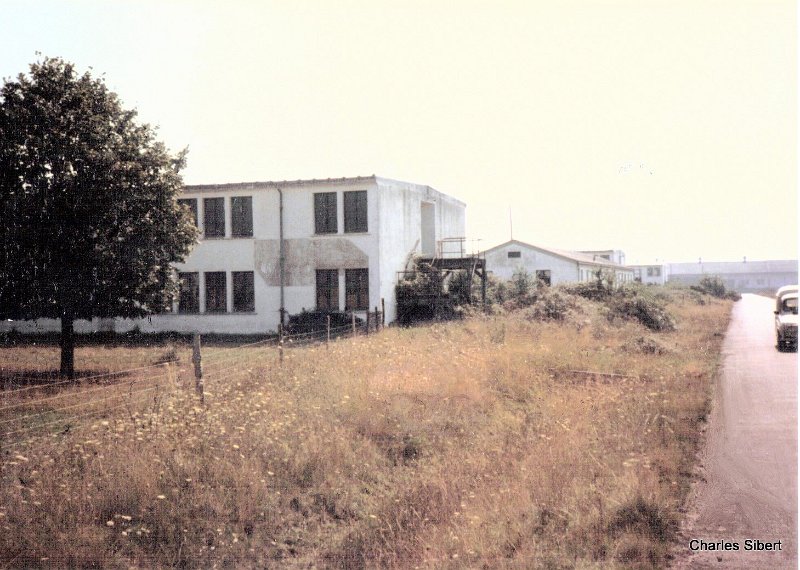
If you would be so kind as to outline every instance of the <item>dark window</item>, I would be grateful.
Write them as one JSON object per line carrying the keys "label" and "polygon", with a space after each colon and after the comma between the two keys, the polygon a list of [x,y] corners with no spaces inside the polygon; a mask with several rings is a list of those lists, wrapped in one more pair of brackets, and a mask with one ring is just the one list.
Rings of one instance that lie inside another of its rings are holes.
{"label": "dark window", "polygon": [[519,251],[509,251],[507,255],[509,259],[510,258],[521,258],[521,252]]}
{"label": "dark window", "polygon": [[227,312],[227,306],[226,277],[226,272],[205,272],[205,286],[206,296],[205,309],[207,313]]}
{"label": "dark window", "polygon": [[339,295],[338,270],[316,270],[316,285],[317,309],[339,310]]}
{"label": "dark window", "polygon": [[186,273],[179,273],[179,296],[178,313],[199,313],[199,274],[196,272],[188,272]]}
{"label": "dark window", "polygon": [[232,236],[237,237],[252,237],[253,233],[253,222],[252,197],[231,197],[232,226]]}
{"label": "dark window", "polygon": [[224,198],[206,198],[204,201],[204,233],[206,237],[225,237],[225,223]]}
{"label": "dark window", "polygon": [[541,280],[545,285],[550,286],[551,284],[551,270],[536,270],[536,276],[537,280]]}
{"label": "dark window", "polygon": [[369,310],[369,269],[345,269],[345,276],[346,300],[346,310]]}
{"label": "dark window", "polygon": [[197,199],[179,199],[178,202],[179,205],[188,207],[191,213],[192,219],[195,226],[197,226],[198,218],[198,210]]}
{"label": "dark window", "polygon": [[338,229],[337,222],[337,196],[336,192],[329,192],[325,193],[314,193],[315,232],[316,234],[337,233]]}
{"label": "dark window", "polygon": [[367,191],[352,191],[350,192],[344,192],[344,232],[368,232],[367,209]]}
{"label": "dark window", "polygon": [[232,272],[233,288],[233,310],[236,312],[252,312],[255,310],[254,299],[254,272],[250,271],[244,272]]}

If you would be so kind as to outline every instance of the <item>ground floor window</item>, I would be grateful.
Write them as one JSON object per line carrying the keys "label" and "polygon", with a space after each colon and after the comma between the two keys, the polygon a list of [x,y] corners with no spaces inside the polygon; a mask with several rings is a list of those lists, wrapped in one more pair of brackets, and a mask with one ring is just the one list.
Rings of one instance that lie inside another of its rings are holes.
{"label": "ground floor window", "polygon": [[325,269],[323,270],[316,270],[316,289],[317,309],[324,310],[339,310],[339,295],[338,270],[334,269]]}
{"label": "ground floor window", "polygon": [[183,272],[179,274],[179,288],[178,313],[199,313],[199,274],[196,272]]}
{"label": "ground floor window", "polygon": [[551,270],[536,270],[536,276],[537,280],[543,281],[545,285],[550,286],[551,284]]}
{"label": "ground floor window", "polygon": [[233,290],[233,312],[252,312],[255,310],[254,297],[254,272],[250,271],[245,271],[241,272],[232,272]]}
{"label": "ground floor window", "polygon": [[369,270],[365,268],[363,269],[345,269],[346,310],[369,310]]}
{"label": "ground floor window", "polygon": [[227,297],[226,276],[226,272],[205,272],[205,288],[206,294],[205,311],[208,313],[218,313],[227,311]]}

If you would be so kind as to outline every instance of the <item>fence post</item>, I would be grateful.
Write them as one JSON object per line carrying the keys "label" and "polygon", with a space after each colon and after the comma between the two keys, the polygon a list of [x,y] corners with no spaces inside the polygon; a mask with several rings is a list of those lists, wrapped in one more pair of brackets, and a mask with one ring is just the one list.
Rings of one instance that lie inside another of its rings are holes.
{"label": "fence post", "polygon": [[331,328],[331,319],[330,315],[327,315],[327,326],[326,347],[328,347],[330,342]]}
{"label": "fence post", "polygon": [[369,335],[370,329],[370,312],[368,308],[367,307],[366,314],[366,335]]}
{"label": "fence post", "polygon": [[204,392],[202,368],[201,353],[201,338],[199,333],[195,333],[193,336],[193,353],[192,358],[194,365],[196,393],[200,396],[201,403],[204,403]]}
{"label": "fence post", "polygon": [[351,312],[351,315],[352,331],[354,337],[356,333],[356,320],[354,312]]}
{"label": "fence post", "polygon": [[375,319],[375,331],[378,332],[380,327],[380,322],[379,313],[377,305],[375,307],[375,315],[374,313]]}
{"label": "fence post", "polygon": [[281,323],[278,330],[279,336],[278,350],[279,352],[279,362],[282,366],[284,359],[284,337],[283,324]]}
{"label": "fence post", "polygon": [[384,298],[381,298],[381,322],[382,328],[385,324],[385,305]]}

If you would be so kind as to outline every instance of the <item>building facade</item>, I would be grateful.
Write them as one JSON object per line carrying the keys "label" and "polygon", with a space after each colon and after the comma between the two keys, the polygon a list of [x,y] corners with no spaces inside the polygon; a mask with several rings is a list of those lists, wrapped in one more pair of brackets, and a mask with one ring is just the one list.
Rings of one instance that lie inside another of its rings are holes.
{"label": "building facade", "polygon": [[634,280],[645,284],[658,285],[663,285],[667,282],[669,273],[669,266],[664,264],[651,264],[647,265],[630,265],[634,272]]}
{"label": "building facade", "polygon": [[546,283],[554,285],[559,283],[589,281],[593,280],[599,270],[613,274],[616,283],[621,284],[633,281],[633,269],[610,261],[595,254],[591,254],[546,248],[515,240],[511,240],[485,251],[486,268],[492,275],[505,280],[511,279],[515,272],[521,269]]}
{"label": "building facade", "polygon": [[[385,304],[386,323],[394,321],[396,314],[395,287],[398,271],[405,270],[413,254],[434,254],[438,240],[465,235],[465,204],[430,187],[373,176],[368,177],[187,186],[180,200],[192,212],[201,233],[200,240],[186,260],[175,267],[180,283],[180,294],[169,312],[140,319],[98,319],[76,323],[76,332],[108,330],[122,332],[136,328],[144,332],[255,334],[277,331],[282,312],[287,315],[315,309],[346,310],[363,317],[365,312]],[[3,328],[26,332],[59,330],[59,320],[41,320],[33,322],[5,322]]]}
{"label": "building facade", "polygon": [[773,260],[729,262],[705,262],[701,260],[695,263],[668,263],[668,281],[691,285],[696,284],[704,277],[715,276],[720,278],[727,288],[740,292],[774,291],[783,286],[798,283],[798,260]]}

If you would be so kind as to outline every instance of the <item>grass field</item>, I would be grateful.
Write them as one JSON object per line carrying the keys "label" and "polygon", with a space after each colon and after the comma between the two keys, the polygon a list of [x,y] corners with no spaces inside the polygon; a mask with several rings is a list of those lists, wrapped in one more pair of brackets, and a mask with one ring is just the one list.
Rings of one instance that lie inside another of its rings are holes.
{"label": "grass field", "polygon": [[[6,391],[0,399],[0,432],[17,431],[1,441],[0,567],[207,568],[259,567],[402,568],[599,568],[664,566],[687,492],[731,303],[707,298],[704,305],[675,294],[670,307],[679,329],[654,334],[637,323],[608,320],[590,309],[564,322],[533,322],[516,313],[408,329],[387,329],[376,335],[287,350],[281,366],[275,347],[208,348],[204,404],[195,395],[188,346],[79,348],[76,365],[102,371],[148,366],[172,354],[180,363],[158,365],[124,378],[89,379],[77,387]],[[42,371],[57,364],[56,348],[23,345],[0,350],[0,368]]]}

